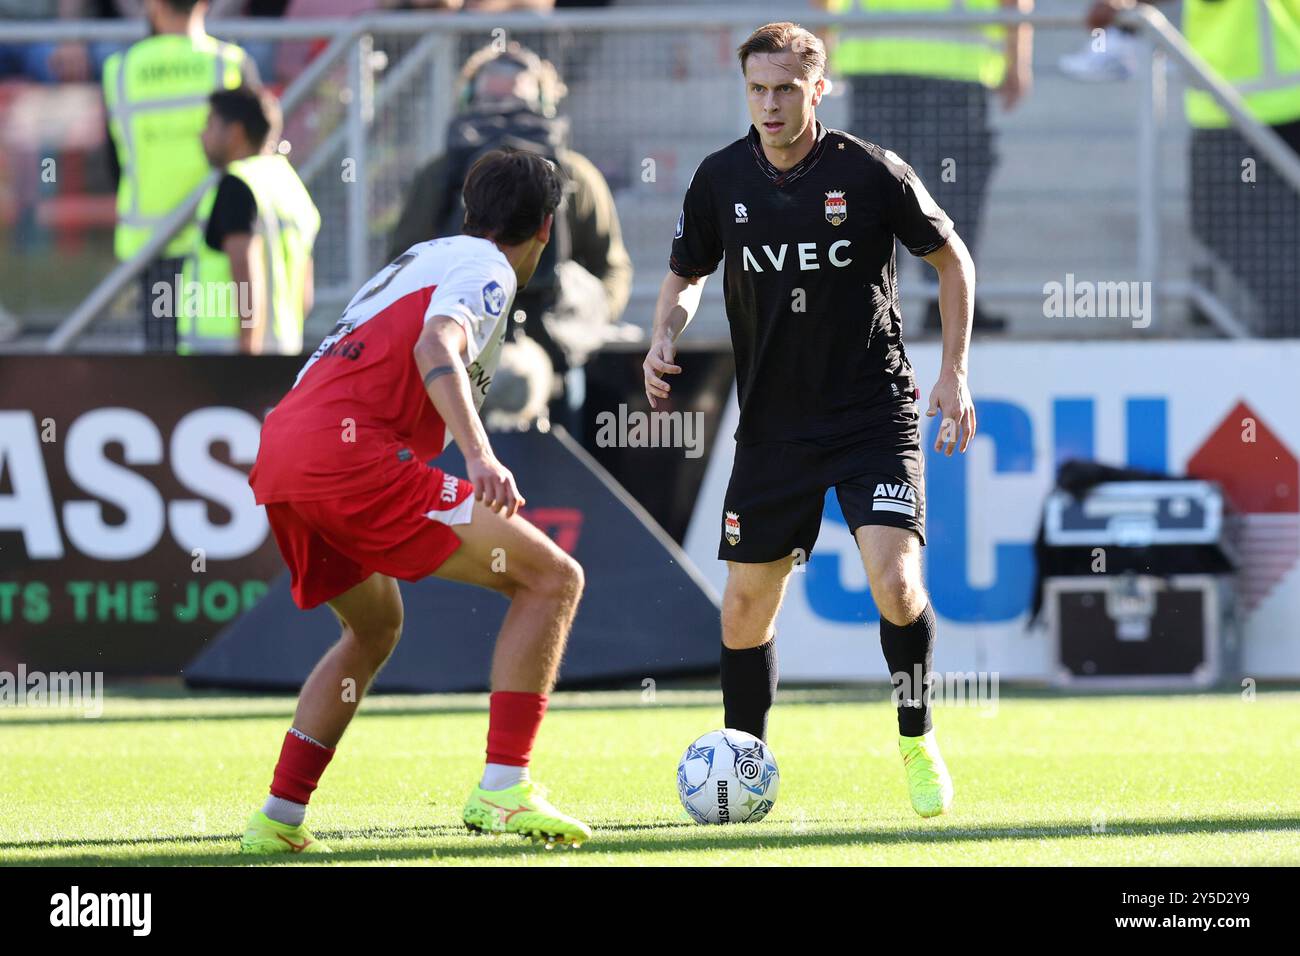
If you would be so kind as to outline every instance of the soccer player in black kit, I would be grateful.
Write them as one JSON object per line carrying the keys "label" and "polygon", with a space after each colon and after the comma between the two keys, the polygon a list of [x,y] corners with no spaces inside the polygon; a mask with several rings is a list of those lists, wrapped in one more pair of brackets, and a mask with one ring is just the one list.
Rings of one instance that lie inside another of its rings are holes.
{"label": "soccer player in black kit", "polygon": [[703,159],[688,188],[656,308],[651,346],[643,366],[646,392],[652,406],[670,396],[668,377],[678,373],[675,343],[698,307],[704,281],[725,257],[724,293],[736,361],[740,415],[734,464],[722,515],[719,557],[729,563],[723,603],[721,676],[726,725],[764,738],[777,683],[774,623],[792,566],[808,559],[818,534],[825,493],[833,486],[862,558],[881,619],[881,644],[898,700],[899,745],[913,807],[924,818],[939,815],[951,806],[954,788],[935,739],[928,705],[936,620],[922,580],[920,550],[924,543],[924,491],[918,390],[903,346],[894,249],[896,239],[936,269],[943,329],[943,366],[926,415],[943,415],[935,450],[964,452],[977,424],[966,378],[975,274],[968,250],[912,169],[888,149],[822,126],[814,116],[824,91],[825,50],[819,38],[792,23],[771,23],[756,30],[738,50],[753,125],[748,135]]}

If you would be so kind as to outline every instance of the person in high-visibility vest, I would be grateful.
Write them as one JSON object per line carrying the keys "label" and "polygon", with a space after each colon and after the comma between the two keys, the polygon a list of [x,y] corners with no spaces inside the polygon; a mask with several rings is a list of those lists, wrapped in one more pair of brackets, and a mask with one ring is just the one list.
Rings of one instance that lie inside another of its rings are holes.
{"label": "person in high-visibility vest", "polygon": [[[949,215],[977,261],[978,237],[989,182],[996,163],[993,132],[990,124],[989,91],[997,90],[1004,109],[1011,110],[1031,90],[1032,29],[1023,25],[1012,30],[993,26],[964,30],[922,30],[915,28],[838,29],[831,45],[830,66],[833,73],[847,78],[851,93],[850,130],[864,140],[887,145],[911,165],[930,187],[934,198]],[[820,6],[832,12],[944,14],[1012,8],[1032,13],[1034,0],[816,0]],[[989,314],[977,302],[973,327],[976,332],[996,332],[1006,327],[1004,318]],[[931,301],[925,324],[931,331],[941,328],[937,302]]]}
{"label": "person in high-visibility vest", "polygon": [[[1190,88],[1185,97],[1185,112],[1192,131],[1190,146],[1192,228],[1198,239],[1228,267],[1254,298],[1263,321],[1257,331],[1276,336],[1300,336],[1300,196],[1231,124],[1230,118],[1208,91]],[[1182,29],[1189,44],[1223,80],[1239,93],[1253,118],[1269,127],[1300,157],[1300,0],[1183,0]],[[1136,0],[1110,0],[1094,3],[1087,20],[1093,29],[1109,26],[1118,11],[1135,8]]]}
{"label": "person in high-visibility vest", "polygon": [[[210,170],[198,138],[207,116],[207,97],[213,90],[260,85],[254,64],[240,47],[211,38],[205,31],[206,0],[145,0],[144,7],[152,34],[109,58],[104,65],[103,88],[110,129],[120,173],[114,246],[116,257],[127,261],[144,247],[157,227],[200,185]],[[141,277],[141,301],[146,349],[153,351],[174,351],[176,343],[175,317],[171,308],[184,254],[193,244],[192,228],[175,236]]]}
{"label": "person in high-visibility vest", "polygon": [[314,279],[312,249],[320,227],[320,215],[307,190],[279,146],[280,120],[278,105],[269,93],[242,88],[210,94],[210,115],[202,134],[202,145],[211,164],[225,173],[199,204],[193,249],[185,264],[184,294],[179,298],[178,351],[184,353],[298,354],[302,351],[304,322],[312,304]]}

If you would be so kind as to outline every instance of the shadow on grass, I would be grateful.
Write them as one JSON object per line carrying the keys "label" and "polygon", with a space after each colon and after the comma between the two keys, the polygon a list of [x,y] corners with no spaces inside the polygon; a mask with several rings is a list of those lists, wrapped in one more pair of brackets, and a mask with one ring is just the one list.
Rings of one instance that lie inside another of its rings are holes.
{"label": "shadow on grass", "polygon": [[[18,717],[10,721],[0,720],[0,732],[9,727],[62,725],[145,724],[180,720],[235,721],[292,717],[295,697],[282,693],[188,691],[173,687],[133,686],[116,691],[122,699],[173,703],[175,710],[87,719],[74,712],[51,712],[50,716]],[[552,698],[547,710],[554,712],[665,710],[720,706],[720,697],[715,685],[707,689],[660,689],[655,703],[644,702],[641,689],[563,692]],[[436,695],[372,694],[370,707],[363,706],[361,713],[366,720],[445,715],[481,715],[487,713],[487,696],[470,694]],[[1194,696],[1240,697],[1240,688],[1230,684],[1213,689],[1144,691],[1103,690],[1080,692],[1030,686],[1000,686],[999,697],[1001,702],[1032,701],[1074,702],[1122,697],[1171,698]],[[782,706],[879,704],[889,702],[892,691],[888,684],[828,687],[791,687],[782,689]],[[237,710],[207,711],[204,704],[245,700],[247,706]],[[1277,684],[1259,690],[1260,697],[1300,690],[1300,685]],[[391,703],[404,697],[422,697],[425,702]]]}
{"label": "shadow on grass", "polygon": [[[966,826],[940,824],[916,829],[839,828],[794,833],[783,820],[773,826],[698,828],[689,823],[633,824],[599,827],[588,849],[575,851],[563,848],[547,851],[515,836],[466,838],[457,844],[355,849],[336,848],[327,856],[250,859],[235,854],[236,835],[127,840],[59,841],[30,844],[0,843],[0,866],[222,866],[380,862],[421,859],[432,865],[449,860],[475,860],[489,863],[532,853],[541,859],[585,852],[609,856],[708,851],[749,851],[856,846],[885,846],[912,843],[948,844],[1079,838],[1153,837],[1198,834],[1300,831],[1300,817],[1255,816],[1247,817],[1109,820],[1104,831],[1094,833],[1088,823]],[[229,854],[209,855],[169,852],[131,859],[76,852],[45,856],[29,861],[3,861],[4,849],[72,849],[90,846],[139,846],[144,854],[152,843],[178,843],[230,847]],[[323,831],[317,835],[326,843],[359,839],[445,840],[465,835],[459,827],[432,826],[360,831]],[[819,825],[814,821],[802,821],[799,827]],[[618,835],[612,842],[600,838]]]}
{"label": "shadow on grass", "polygon": [[[215,722],[278,719],[290,720],[294,713],[294,701],[286,698],[285,703],[274,708],[254,706],[245,711],[216,713],[178,709],[173,712],[112,717],[85,718],[75,714],[59,717],[21,718],[6,722],[0,721],[0,731],[11,728],[79,724],[89,728],[99,725],[144,724],[174,721],[210,721]],[[462,706],[458,707],[431,706],[427,707],[408,707],[366,711],[363,706],[359,719],[370,720],[388,717],[408,717],[450,715],[486,715],[487,707]],[[552,711],[565,709],[561,707],[548,707]]]}
{"label": "shadow on grass", "polygon": [[[7,727],[83,724],[88,727],[109,724],[147,724],[171,721],[197,720],[221,722],[293,717],[295,698],[280,694],[274,704],[263,694],[243,695],[224,693],[208,700],[226,702],[236,699],[248,700],[248,708],[215,712],[204,710],[205,696],[160,698],[175,703],[176,708],[158,712],[84,718],[75,712],[55,712],[47,716],[17,718],[8,722],[0,721],[0,733]],[[654,704],[643,702],[639,686],[636,690],[571,693],[548,702],[548,712],[619,711],[720,707],[720,691],[714,690],[707,699],[698,692],[678,692],[681,696],[674,700],[674,692],[661,692]],[[429,716],[486,715],[488,711],[486,695],[417,695],[429,698],[429,703],[389,704],[385,701],[408,695],[375,694],[367,697],[374,702],[368,709],[363,702],[359,717],[366,720]],[[789,691],[783,701],[788,704],[851,704],[887,702],[892,690],[883,684],[879,687]],[[153,699],[143,695],[132,694],[131,700]],[[456,699],[479,696],[478,702]]]}

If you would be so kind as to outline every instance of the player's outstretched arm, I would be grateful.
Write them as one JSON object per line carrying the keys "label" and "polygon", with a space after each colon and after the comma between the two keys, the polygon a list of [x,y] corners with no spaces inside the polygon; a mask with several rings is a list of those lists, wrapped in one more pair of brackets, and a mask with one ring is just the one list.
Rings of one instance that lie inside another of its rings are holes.
{"label": "player's outstretched arm", "polygon": [[675,341],[692,319],[697,309],[707,276],[685,278],[669,270],[662,284],[655,310],[650,349],[643,364],[645,391],[651,407],[656,408],[656,398],[667,399],[671,387],[661,376],[680,373],[681,368],[674,363],[676,352]]}
{"label": "player's outstretched arm", "polygon": [[937,272],[943,344],[940,376],[932,391],[927,416],[932,417],[939,411],[943,416],[934,449],[950,456],[960,440],[959,451],[964,453],[976,429],[975,411],[967,383],[968,357],[974,303],[975,269],[969,251],[955,231],[943,246],[924,257]]}
{"label": "player's outstretched arm", "polygon": [[474,488],[476,499],[495,511],[511,518],[526,501],[518,491],[513,474],[495,458],[481,420],[473,404],[468,377],[462,356],[468,344],[465,329],[449,316],[437,315],[427,321],[413,351],[413,356],[429,397],[465,458],[468,478]]}

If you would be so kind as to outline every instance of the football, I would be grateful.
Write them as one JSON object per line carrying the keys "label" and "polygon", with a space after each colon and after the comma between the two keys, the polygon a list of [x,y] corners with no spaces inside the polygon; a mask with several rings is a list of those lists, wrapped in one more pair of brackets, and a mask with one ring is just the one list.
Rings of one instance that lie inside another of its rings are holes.
{"label": "football", "polygon": [[679,763],[677,771],[678,793],[683,806],[694,821],[700,824],[718,824],[756,822],[763,819],[773,808],[778,790],[779,776],[775,758],[764,742],[747,733],[733,729],[722,729],[705,734],[689,745]]}

